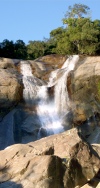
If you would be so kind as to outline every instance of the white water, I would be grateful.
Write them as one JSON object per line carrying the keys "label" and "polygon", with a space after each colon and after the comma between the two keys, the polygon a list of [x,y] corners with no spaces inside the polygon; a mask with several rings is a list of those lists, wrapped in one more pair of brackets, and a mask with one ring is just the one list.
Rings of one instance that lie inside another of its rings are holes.
{"label": "white water", "polygon": [[33,101],[35,93],[33,92],[35,92],[33,86],[30,81],[31,81],[32,76],[33,78],[32,72],[32,68],[31,70],[30,64],[27,63],[23,61],[21,63],[21,72],[23,76],[23,85],[24,83],[23,97],[26,103],[31,103]]}
{"label": "white water", "polygon": [[[47,134],[47,135],[56,134],[64,131],[62,124],[61,126],[61,121],[57,113],[55,108],[54,103],[53,101],[49,101],[49,99],[47,98],[45,98],[41,100],[40,101],[37,106],[37,113],[41,122],[41,128],[46,130]],[[41,137],[40,134],[39,132],[39,137]],[[42,94],[44,94],[43,92]]]}
{"label": "white water", "polygon": [[42,96],[39,96],[40,94],[40,89],[39,84],[41,83],[38,83],[38,79],[34,76],[33,77],[32,70],[30,64],[24,61],[21,61],[21,72],[23,76],[23,85],[24,83],[23,97],[26,103],[26,104],[30,104],[31,105],[35,103],[35,100],[40,99],[38,98]]}
{"label": "white water", "polygon": [[[27,103],[32,105],[36,99],[39,99],[36,104],[36,108],[37,114],[41,124],[41,127],[38,134],[38,137],[41,138],[41,131],[45,133],[45,130],[47,135],[59,133],[64,131],[64,129],[62,125],[62,116],[66,114],[69,110],[70,101],[69,100],[66,83],[67,81],[67,77],[69,72],[74,69],[75,65],[79,58],[78,55],[74,55],[74,56],[69,57],[62,67],[61,69],[57,69],[57,70],[51,73],[50,80],[47,86],[43,85],[41,86],[37,85],[37,78],[32,75],[31,65],[23,61],[21,63],[21,71],[23,76],[23,80],[24,88],[23,97],[26,102]],[[47,90],[49,86],[50,87],[52,86],[55,85],[55,93],[54,100],[50,101]]]}
{"label": "white water", "polygon": [[[74,70],[74,68],[79,59],[79,56],[78,55],[74,55],[72,56],[71,56],[66,60],[61,69],[59,69],[56,71],[52,72],[50,79],[50,85],[53,85],[53,82],[56,82],[55,89],[55,103],[58,114],[60,114],[60,116],[63,116],[70,111],[70,102],[67,89],[67,79],[68,73],[72,70]],[[57,82],[55,81],[56,79],[57,81]]]}
{"label": "white water", "polygon": [[[53,103],[49,101],[49,98],[47,92],[47,86],[44,85],[40,86],[36,85],[37,81],[36,82],[36,77],[33,76],[30,64],[27,63],[23,61],[21,63],[21,70],[23,77],[23,82],[24,86],[23,97],[26,103],[30,104],[30,105],[34,104],[34,102],[36,99],[40,99],[37,101],[36,108],[37,114],[41,124],[41,128],[43,128],[46,131],[47,135],[54,134],[61,132],[65,131],[64,130],[62,126],[59,118],[54,107],[54,105]],[[40,128],[39,132],[38,137],[41,138],[41,130]]]}

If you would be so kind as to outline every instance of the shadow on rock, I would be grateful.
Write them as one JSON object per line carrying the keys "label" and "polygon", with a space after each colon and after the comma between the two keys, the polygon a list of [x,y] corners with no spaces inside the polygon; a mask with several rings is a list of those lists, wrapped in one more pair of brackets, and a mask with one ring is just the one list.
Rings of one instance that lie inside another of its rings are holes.
{"label": "shadow on rock", "polygon": [[6,187],[13,188],[23,188],[21,184],[20,183],[16,183],[12,181],[8,181],[6,182],[0,183],[0,188],[8,188]]}

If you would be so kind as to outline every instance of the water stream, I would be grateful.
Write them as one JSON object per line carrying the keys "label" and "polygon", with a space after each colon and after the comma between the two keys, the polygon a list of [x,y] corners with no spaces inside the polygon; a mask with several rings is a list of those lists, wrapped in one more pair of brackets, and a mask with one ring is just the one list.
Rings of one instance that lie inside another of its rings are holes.
{"label": "water stream", "polygon": [[[78,55],[72,55],[74,56],[70,56],[65,62],[61,68],[62,69],[57,70],[57,76],[56,74],[57,79],[57,83],[55,85],[55,103],[58,114],[63,117],[66,114],[70,111],[70,102],[67,89],[67,78],[70,71],[74,69],[75,66],[78,61],[79,57]],[[53,72],[52,75],[53,77]],[[55,77],[55,72],[54,75]]]}
{"label": "water stream", "polygon": [[[68,96],[67,87],[67,77],[69,72],[74,69],[75,65],[78,61],[79,57],[78,55],[72,55],[74,56],[70,56],[65,62],[61,69],[57,69],[57,70],[52,72],[50,76],[50,78],[48,84],[46,85],[32,74],[32,70],[30,64],[24,61],[21,62],[21,72],[23,76],[23,82],[24,86],[23,97],[26,103],[27,104],[36,105],[36,112],[40,121],[41,126],[38,132],[38,138],[42,138],[42,134],[47,136],[48,135],[59,133],[64,131],[64,129],[62,125],[62,117],[67,113],[68,113],[70,105],[70,101]],[[54,96],[51,100],[48,92],[48,88],[51,88],[49,87],[54,87]]]}

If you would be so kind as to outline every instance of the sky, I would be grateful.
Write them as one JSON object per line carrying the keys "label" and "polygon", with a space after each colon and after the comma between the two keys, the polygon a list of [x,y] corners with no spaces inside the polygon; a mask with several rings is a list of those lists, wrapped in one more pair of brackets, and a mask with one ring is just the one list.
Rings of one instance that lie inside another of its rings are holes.
{"label": "sky", "polygon": [[48,38],[50,37],[50,33],[52,30],[57,28],[63,26],[62,20],[69,6],[73,6],[76,3],[80,3],[89,6],[89,7],[91,11],[91,16],[92,20],[99,19],[100,19],[100,0],[49,0],[0,0],[0,41],[1,43],[4,39],[13,40],[15,43],[17,39],[18,40],[23,40],[27,45],[30,40],[34,41],[35,40],[44,40],[44,38]]}

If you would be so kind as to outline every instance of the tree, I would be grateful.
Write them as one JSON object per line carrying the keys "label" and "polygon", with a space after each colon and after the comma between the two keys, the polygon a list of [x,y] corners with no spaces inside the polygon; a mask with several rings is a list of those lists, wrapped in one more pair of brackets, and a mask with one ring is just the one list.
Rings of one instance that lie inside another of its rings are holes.
{"label": "tree", "polygon": [[62,55],[71,54],[71,52],[74,52],[74,48],[75,46],[70,42],[69,38],[69,34],[66,29],[65,29],[61,27],[60,27],[56,29],[55,29],[50,32],[50,36],[53,41],[55,41],[56,44],[54,49],[52,49],[52,51],[58,54],[64,54]]}
{"label": "tree", "polygon": [[74,4],[73,7],[71,6],[68,7],[68,11],[66,12],[65,17],[63,20],[63,23],[66,24],[67,19],[70,18],[82,18],[84,14],[85,15],[88,15],[89,13],[90,8],[86,5],[82,4]]}
{"label": "tree", "polygon": [[28,59],[35,59],[39,57],[44,55],[45,45],[43,41],[29,41],[29,45],[28,43],[27,47]]}
{"label": "tree", "polygon": [[55,44],[53,48],[52,49],[52,53],[56,53],[59,54],[60,53],[59,49],[60,50],[58,46],[58,44],[60,40],[61,38],[62,40],[62,36],[64,32],[64,29],[62,27],[58,27],[60,28],[55,29],[50,32],[50,38],[53,42],[54,41]]}
{"label": "tree", "polygon": [[15,43],[14,47],[15,46],[14,50],[15,48],[14,54],[15,58],[20,59],[26,59],[27,57],[27,48],[24,42],[22,41],[24,40],[17,40]]}
{"label": "tree", "polygon": [[76,52],[80,54],[84,54],[83,53],[91,55],[95,54],[98,48],[99,41],[98,40],[98,36],[100,33],[100,32],[98,28],[94,22],[93,22],[88,18],[81,18],[79,19],[74,19],[74,22],[70,23],[70,25],[68,27],[67,31],[69,34],[69,39],[71,43],[76,46]]}
{"label": "tree", "polygon": [[55,54],[56,52],[56,42],[53,37],[51,37],[48,39],[45,38],[44,40],[44,44],[45,48],[44,51],[44,55],[46,55]]}
{"label": "tree", "polygon": [[74,50],[76,50],[76,53],[83,54],[87,54],[91,55],[96,54],[97,51],[100,45],[99,46],[100,38],[100,22],[94,21],[94,22],[88,17],[86,18],[82,16],[88,14],[88,12],[90,8],[88,6],[80,4],[75,4],[72,8],[70,5],[69,9],[66,14],[64,20],[63,18],[63,23],[66,24],[67,24],[66,30],[69,37],[69,43],[72,43],[72,46],[74,46]]}
{"label": "tree", "polygon": [[3,41],[0,45],[0,55],[1,57],[14,58],[14,44],[12,40],[10,41],[6,39],[4,40]]}

